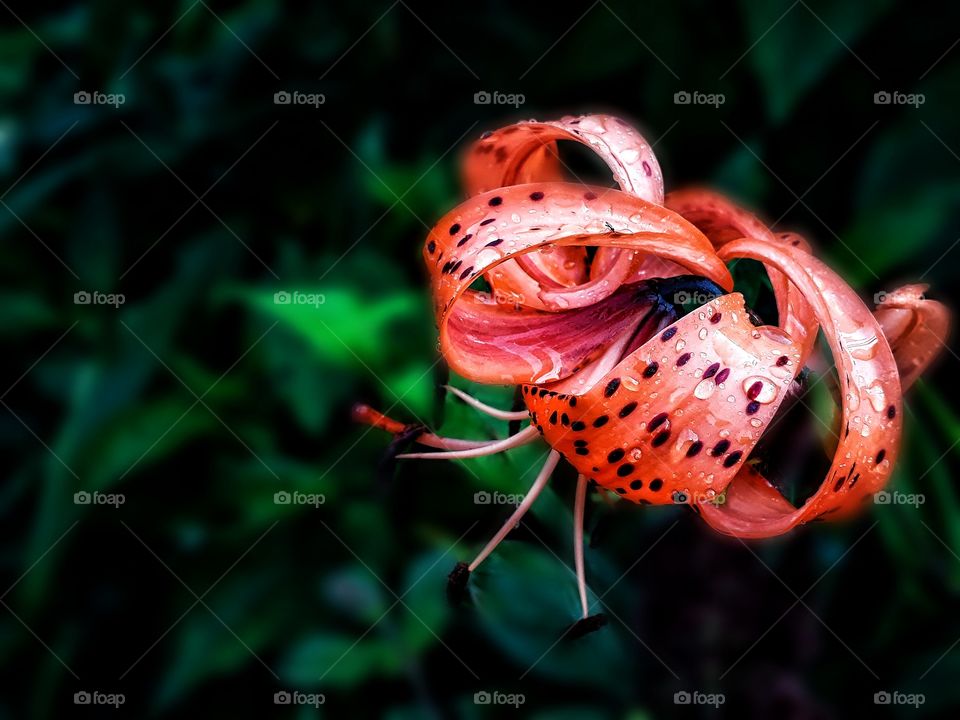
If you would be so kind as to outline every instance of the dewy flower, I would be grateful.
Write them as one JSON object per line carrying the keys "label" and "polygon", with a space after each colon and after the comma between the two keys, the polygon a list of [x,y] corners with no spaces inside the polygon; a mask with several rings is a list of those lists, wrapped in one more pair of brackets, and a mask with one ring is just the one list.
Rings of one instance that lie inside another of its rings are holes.
{"label": "dewy flower", "polygon": [[[464,174],[468,199],[439,220],[426,239],[423,255],[431,280],[442,356],[459,375],[478,383],[520,385],[527,412],[508,412],[491,408],[455,389],[450,390],[479,410],[504,420],[530,419],[530,426],[503,440],[486,442],[447,438],[390,419],[363,405],[355,409],[356,418],[442,452],[402,454],[397,458],[468,458],[495,453],[543,438],[552,449],[540,474],[511,518],[471,565],[461,564],[450,577],[454,591],[520,520],[545,485],[561,456],[579,472],[575,504],[575,556],[584,618],[587,614],[582,548],[582,522],[588,482],[638,504],[689,503],[717,531],[741,537],[771,537],[819,517],[837,518],[849,514],[886,484],[900,452],[903,393],[944,345],[950,317],[942,304],[923,298],[925,286],[911,285],[884,296],[874,314],[843,279],[811,254],[810,245],[799,235],[774,232],[752,215],[710,190],[687,189],[664,196],[661,170],[649,144],[630,125],[612,116],[594,115],[549,122],[523,122],[486,134],[467,151]],[[838,378],[837,444],[828,474],[816,492],[797,508],[757,470],[753,451],[782,408],[800,393],[799,379],[821,330],[831,351]],[[734,290],[727,264],[745,258],[763,263],[775,294],[779,325],[763,325]],[[567,181],[556,149],[558,140],[584,143],[609,166],[619,190]],[[687,300],[700,306],[682,316]],[[489,290],[472,289],[483,279]]]}

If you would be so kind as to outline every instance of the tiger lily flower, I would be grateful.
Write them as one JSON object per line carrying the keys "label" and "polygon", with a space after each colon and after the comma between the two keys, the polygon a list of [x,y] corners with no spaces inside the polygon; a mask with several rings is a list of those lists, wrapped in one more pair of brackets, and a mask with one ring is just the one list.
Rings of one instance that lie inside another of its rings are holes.
{"label": "tiger lily flower", "polygon": [[[451,595],[461,592],[468,577],[527,512],[562,457],[579,472],[575,503],[575,559],[583,617],[588,617],[582,545],[584,504],[589,483],[637,504],[688,504],[719,532],[743,538],[771,537],[818,518],[831,519],[849,515],[887,483],[901,448],[903,394],[944,345],[950,320],[945,306],[923,297],[925,286],[909,285],[883,298],[875,312],[795,234],[774,232],[756,217],[715,192],[695,187],[665,195],[660,167],[649,144],[633,127],[612,116],[593,115],[548,122],[521,122],[484,135],[466,153],[463,179],[469,198],[442,217],[429,233],[422,252],[432,287],[441,354],[453,371],[474,382],[519,386],[526,411],[504,411],[485,405],[454,388],[450,391],[480,411],[502,420],[530,419],[528,427],[505,439],[489,442],[439,437],[423,428],[394,421],[366,406],[355,407],[355,418],[439,451],[398,454],[397,458],[454,459],[488,455],[542,439],[551,449],[544,467],[516,511],[472,563],[459,565],[451,575]],[[818,332],[822,330],[837,370],[839,403],[832,465],[817,491],[797,508],[757,469],[753,452],[782,409],[799,394],[801,372],[815,353]],[[734,288],[728,264],[739,259],[759,260],[770,278],[778,315],[776,326],[762,323]],[[612,171],[618,190],[568,181],[557,152],[557,141],[580,142],[594,151]],[[685,298],[697,299],[699,307],[683,315]]]}

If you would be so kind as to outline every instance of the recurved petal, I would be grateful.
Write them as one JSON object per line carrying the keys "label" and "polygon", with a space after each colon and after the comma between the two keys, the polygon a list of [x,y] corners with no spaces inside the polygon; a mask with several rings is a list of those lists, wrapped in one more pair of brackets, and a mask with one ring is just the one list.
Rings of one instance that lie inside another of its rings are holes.
{"label": "recurved petal", "polygon": [[892,350],[899,371],[902,390],[906,391],[933,360],[945,348],[950,328],[950,312],[942,303],[923,297],[929,285],[921,284],[905,285],[889,294],[883,294],[874,313]]}
{"label": "recurved petal", "polygon": [[[567,183],[536,183],[499,189],[470,198],[441,219],[428,236],[423,253],[433,288],[442,351],[452,367],[471,379],[482,382],[543,382],[543,378],[560,379],[573,369],[558,360],[546,366],[539,362],[518,360],[500,368],[489,356],[482,367],[468,357],[476,345],[495,345],[504,328],[495,323],[472,328],[472,345],[465,344],[465,334],[451,331],[462,313],[460,297],[477,292],[468,288],[480,277],[496,279],[501,264],[534,251],[549,254],[562,247],[613,247],[663,258],[729,289],[733,279],[707,239],[695,227],[673,212],[617,190],[601,188],[586,189]],[[599,302],[608,292],[585,297],[580,307]],[[519,299],[520,312],[535,313]]]}
{"label": "recurved petal", "polygon": [[[793,247],[809,252],[809,244],[800,236],[794,233],[774,233],[757,217],[716,192],[700,188],[689,188],[669,193],[665,200],[666,206],[676,211],[703,231],[718,250],[731,241],[745,237],[777,247]],[[812,308],[795,286],[788,281],[786,276],[768,263],[764,263],[771,281],[777,304],[780,327],[801,344],[801,365],[805,363],[813,349],[817,337],[818,327]]]}
{"label": "recurved petal", "polygon": [[751,258],[770,264],[785,274],[809,302],[830,346],[838,373],[841,399],[840,438],[830,469],[819,489],[799,508],[775,499],[775,491],[767,481],[753,472],[740,472],[729,485],[724,505],[703,505],[702,517],[718,531],[743,537],[764,537],[782,534],[797,525],[821,516],[838,517],[852,512],[865,497],[880,490],[887,482],[899,452],[902,428],[901,387],[896,363],[879,323],[859,297],[837,274],[811,255],[795,247],[777,247],[760,241],[743,239],[726,244],[719,253],[724,259]]}
{"label": "recurved petal", "polygon": [[526,384],[523,388],[525,403],[549,445],[563,454],[581,473],[632,501],[643,503],[703,503],[717,497],[740,468],[774,416],[798,370],[799,346],[777,327],[752,325],[740,293],[718,297],[672,324],[628,356],[585,393],[571,396]]}

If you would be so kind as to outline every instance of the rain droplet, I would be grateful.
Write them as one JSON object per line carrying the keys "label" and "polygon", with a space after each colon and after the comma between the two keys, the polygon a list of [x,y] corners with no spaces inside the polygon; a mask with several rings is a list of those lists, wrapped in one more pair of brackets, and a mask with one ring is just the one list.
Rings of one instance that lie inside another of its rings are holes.
{"label": "rain droplet", "polygon": [[879,413],[883,411],[887,404],[884,391],[880,381],[874,381],[871,385],[864,390],[873,409]]}
{"label": "rain droplet", "polygon": [[701,328],[698,334],[699,339],[701,340],[705,340],[708,334],[708,332],[706,328]]}
{"label": "rain droplet", "polygon": [[677,341],[675,348],[678,352],[683,350],[685,346],[685,341],[681,339]]}
{"label": "rain droplet", "polygon": [[707,399],[711,397],[717,386],[710,378],[706,380],[702,380],[694,389],[694,396],[702,400]]}

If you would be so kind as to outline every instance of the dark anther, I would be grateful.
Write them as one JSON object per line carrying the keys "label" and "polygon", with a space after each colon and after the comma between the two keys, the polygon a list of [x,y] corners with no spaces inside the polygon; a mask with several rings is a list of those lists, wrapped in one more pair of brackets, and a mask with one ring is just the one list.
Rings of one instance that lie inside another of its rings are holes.
{"label": "dark anther", "polygon": [[448,576],[448,579],[446,591],[447,599],[450,605],[455,607],[461,604],[465,597],[468,583],[471,572],[467,563],[463,562],[458,562]]}
{"label": "dark anther", "polygon": [[566,640],[570,641],[578,639],[586,635],[595,632],[607,624],[607,616],[601,613],[583,618],[577,621],[569,628],[564,636]]}

